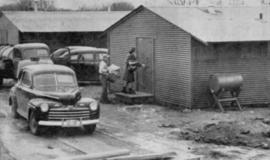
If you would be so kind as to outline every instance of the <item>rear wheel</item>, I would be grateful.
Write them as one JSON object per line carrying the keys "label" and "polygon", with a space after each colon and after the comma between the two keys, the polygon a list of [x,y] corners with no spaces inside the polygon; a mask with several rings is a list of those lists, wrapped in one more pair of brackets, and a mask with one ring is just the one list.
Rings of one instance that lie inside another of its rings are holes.
{"label": "rear wheel", "polygon": [[94,125],[88,125],[84,126],[85,131],[90,134],[91,134],[95,131],[96,127],[96,124],[92,124]]}
{"label": "rear wheel", "polygon": [[41,126],[38,125],[38,120],[36,118],[35,112],[31,112],[29,122],[29,126],[31,133],[35,135],[39,135],[41,132]]}
{"label": "rear wheel", "polygon": [[14,118],[18,118],[19,116],[17,110],[18,107],[16,99],[12,99],[14,100],[11,100],[10,104],[11,102],[11,116]]}

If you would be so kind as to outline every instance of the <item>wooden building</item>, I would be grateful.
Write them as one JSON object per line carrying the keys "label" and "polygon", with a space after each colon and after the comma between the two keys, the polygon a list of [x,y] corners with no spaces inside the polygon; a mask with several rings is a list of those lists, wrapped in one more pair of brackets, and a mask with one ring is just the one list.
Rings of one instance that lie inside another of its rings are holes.
{"label": "wooden building", "polygon": [[[209,76],[216,73],[239,73],[243,75],[244,83],[240,97],[241,104],[248,104],[269,103],[270,99],[270,56],[269,52],[270,30],[270,15],[266,8],[189,8],[173,7],[151,8],[140,6],[124,17],[106,30],[108,37],[108,46],[111,57],[111,63],[121,66],[121,73],[123,74],[125,66],[125,62],[128,52],[131,47],[137,47],[137,57],[140,62],[145,63],[147,67],[138,71],[136,84],[137,90],[150,93],[154,95],[156,101],[162,104],[173,104],[182,107],[188,107],[199,108],[209,106],[207,89]],[[110,87],[114,90],[120,91],[124,81],[119,80]]]}
{"label": "wooden building", "polygon": [[14,44],[32,42],[42,42],[47,44],[54,50],[61,47],[69,45],[86,45],[98,47],[106,47],[107,43],[106,41],[106,37],[100,37],[101,33],[107,28],[129,12],[90,12],[64,11],[55,12],[33,11],[6,11],[0,13],[0,44]]}

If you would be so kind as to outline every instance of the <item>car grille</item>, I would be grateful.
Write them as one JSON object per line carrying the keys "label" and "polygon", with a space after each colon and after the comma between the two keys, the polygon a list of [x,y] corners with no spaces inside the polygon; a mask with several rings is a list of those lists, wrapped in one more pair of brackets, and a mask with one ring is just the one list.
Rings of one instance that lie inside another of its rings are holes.
{"label": "car grille", "polygon": [[63,120],[76,119],[80,120],[79,119],[83,120],[90,119],[91,113],[89,109],[90,108],[79,108],[75,107],[71,109],[65,108],[53,108],[49,110],[48,116],[48,120]]}

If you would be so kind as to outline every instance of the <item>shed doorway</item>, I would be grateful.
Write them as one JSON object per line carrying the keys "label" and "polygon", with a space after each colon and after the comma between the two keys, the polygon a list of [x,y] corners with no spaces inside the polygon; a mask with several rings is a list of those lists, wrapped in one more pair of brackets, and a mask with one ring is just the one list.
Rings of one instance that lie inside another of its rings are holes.
{"label": "shed doorway", "polygon": [[146,65],[147,66],[143,68],[139,68],[137,72],[137,79],[136,77],[137,83],[136,81],[137,86],[137,90],[143,92],[154,94],[154,60],[153,62],[154,56],[154,39],[150,37],[137,37],[136,40],[137,58],[139,62]]}

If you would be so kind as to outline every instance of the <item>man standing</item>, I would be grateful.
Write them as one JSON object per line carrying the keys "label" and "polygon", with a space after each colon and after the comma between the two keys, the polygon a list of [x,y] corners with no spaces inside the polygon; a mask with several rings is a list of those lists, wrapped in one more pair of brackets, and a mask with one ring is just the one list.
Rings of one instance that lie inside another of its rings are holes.
{"label": "man standing", "polygon": [[101,95],[100,102],[105,103],[109,103],[108,94],[108,90],[107,92],[108,86],[108,76],[109,72],[108,70],[109,56],[107,55],[103,55],[102,59],[99,64],[99,72],[100,76],[99,76],[101,84],[102,84],[102,91]]}
{"label": "man standing", "polygon": [[134,55],[136,49],[135,48],[131,48],[131,51],[130,49],[129,54],[126,60],[126,67],[124,76],[123,80],[126,81],[126,82],[122,90],[122,92],[126,93],[135,94],[135,90],[132,88],[134,88],[133,84],[135,81],[135,71],[136,71],[138,67],[143,67],[146,65],[138,63],[135,55],[135,53]]}

